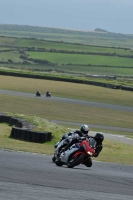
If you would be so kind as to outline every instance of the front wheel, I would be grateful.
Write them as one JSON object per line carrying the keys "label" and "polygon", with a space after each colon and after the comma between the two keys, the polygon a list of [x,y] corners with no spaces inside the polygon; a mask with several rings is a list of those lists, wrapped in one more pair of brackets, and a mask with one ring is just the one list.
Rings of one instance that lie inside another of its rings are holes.
{"label": "front wheel", "polygon": [[82,154],[81,154],[76,157],[72,157],[67,164],[68,169],[69,168],[72,168],[80,164],[81,164],[84,159],[85,156]]}
{"label": "front wheel", "polygon": [[91,158],[89,159],[87,159],[83,164],[87,167],[91,167],[92,166],[92,162]]}
{"label": "front wheel", "polygon": [[55,163],[56,165],[61,167],[63,164],[60,159],[61,158],[59,158],[55,160]]}
{"label": "front wheel", "polygon": [[55,164],[56,157],[55,159],[55,154],[52,158],[52,160]]}

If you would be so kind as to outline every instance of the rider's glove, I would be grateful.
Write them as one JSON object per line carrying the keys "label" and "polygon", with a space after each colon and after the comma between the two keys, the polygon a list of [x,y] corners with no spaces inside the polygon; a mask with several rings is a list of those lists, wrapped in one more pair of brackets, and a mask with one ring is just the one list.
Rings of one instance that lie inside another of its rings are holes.
{"label": "rider's glove", "polygon": [[79,142],[80,139],[77,137],[78,138],[74,138],[72,139],[73,143],[75,143]]}

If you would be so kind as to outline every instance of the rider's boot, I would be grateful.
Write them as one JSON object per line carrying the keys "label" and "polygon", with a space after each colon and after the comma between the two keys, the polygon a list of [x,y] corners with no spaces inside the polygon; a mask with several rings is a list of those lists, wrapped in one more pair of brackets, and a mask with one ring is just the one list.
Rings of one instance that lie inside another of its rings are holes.
{"label": "rider's boot", "polygon": [[63,144],[59,144],[56,150],[56,152],[57,160],[60,156],[61,152],[62,152],[65,150],[64,146],[65,148],[66,144],[61,143]]}

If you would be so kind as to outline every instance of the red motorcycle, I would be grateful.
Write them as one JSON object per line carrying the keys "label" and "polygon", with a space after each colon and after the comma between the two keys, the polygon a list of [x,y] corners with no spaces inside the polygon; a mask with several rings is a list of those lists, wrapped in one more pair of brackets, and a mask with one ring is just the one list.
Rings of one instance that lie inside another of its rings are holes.
{"label": "red motorcycle", "polygon": [[56,150],[54,156],[55,160],[55,164],[58,166],[67,165],[68,168],[72,168],[80,164],[84,164],[85,166],[90,167],[92,166],[92,163],[91,156],[92,158],[95,152],[96,140],[95,142],[94,138],[84,138],[82,142],[81,140],[80,142],[73,145],[67,150],[61,153],[59,157],[57,157],[56,152]]}

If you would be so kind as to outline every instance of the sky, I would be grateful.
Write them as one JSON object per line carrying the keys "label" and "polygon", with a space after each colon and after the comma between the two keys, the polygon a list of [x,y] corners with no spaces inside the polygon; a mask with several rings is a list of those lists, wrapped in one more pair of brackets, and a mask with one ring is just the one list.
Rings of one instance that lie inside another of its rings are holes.
{"label": "sky", "polygon": [[75,30],[88,31],[92,31],[96,29],[96,28],[100,28],[111,32],[129,34],[133,34],[133,0],[66,0],[8,0],[0,0],[0,24],[10,24],[25,25],[46,27],[55,28],[68,29]]}

